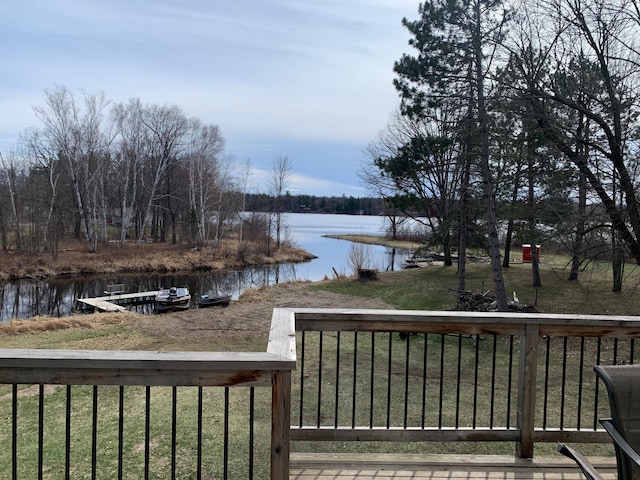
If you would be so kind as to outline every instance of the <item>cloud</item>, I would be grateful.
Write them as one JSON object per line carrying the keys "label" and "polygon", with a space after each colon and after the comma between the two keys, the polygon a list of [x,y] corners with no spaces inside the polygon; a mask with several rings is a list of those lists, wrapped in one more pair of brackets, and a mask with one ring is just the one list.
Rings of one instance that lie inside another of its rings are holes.
{"label": "cloud", "polygon": [[[43,90],[62,84],[72,91],[105,92],[106,97],[118,102],[137,97],[144,103],[177,104],[188,115],[219,125],[228,142],[228,153],[239,159],[250,158],[263,168],[272,155],[261,148],[249,149],[250,145],[279,144],[279,153],[295,152],[297,173],[316,179],[324,178],[337,188],[357,184],[354,152],[367,143],[386,122],[389,113],[399,102],[392,85],[394,63],[407,48],[408,34],[401,25],[402,16],[417,16],[417,3],[412,0],[241,0],[230,2],[199,0],[55,0],[23,0],[5,4],[0,22],[0,52],[4,60],[0,95],[3,118],[0,122],[0,149],[5,149],[1,139],[16,137],[18,132],[35,124],[31,108],[44,103]],[[336,179],[332,159],[341,158],[342,182]],[[325,162],[326,172],[319,172],[315,162]],[[322,144],[322,155],[315,153]]]}
{"label": "cloud", "polygon": [[[300,174],[292,173],[288,178],[286,191],[293,195],[336,196],[348,196],[361,197],[366,196],[367,192],[364,188],[354,185]],[[248,191],[251,192],[269,194],[269,186],[272,174],[271,171],[259,168],[253,168],[251,172]]]}

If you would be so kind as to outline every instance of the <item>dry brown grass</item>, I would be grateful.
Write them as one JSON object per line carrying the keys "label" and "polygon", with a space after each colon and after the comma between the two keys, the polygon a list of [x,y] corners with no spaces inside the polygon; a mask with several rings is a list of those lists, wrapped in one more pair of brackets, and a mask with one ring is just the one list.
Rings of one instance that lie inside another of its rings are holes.
{"label": "dry brown grass", "polygon": [[387,246],[385,247],[407,250],[413,250],[419,247],[421,243],[405,240],[394,240],[385,236],[365,235],[327,235],[325,237],[345,240],[365,244]]}
{"label": "dry brown grass", "polygon": [[236,241],[228,240],[216,245],[212,245],[199,249],[189,249],[182,245],[174,245],[166,243],[144,243],[138,246],[134,241],[121,246],[118,242],[99,245],[97,253],[88,253],[83,243],[75,241],[66,241],[59,249],[57,258],[54,260],[50,254],[42,253],[23,255],[12,253],[3,253],[0,265],[0,281],[16,280],[22,278],[38,278],[56,276],[126,274],[137,274],[155,272],[164,273],[186,271],[207,271],[240,268],[250,266],[289,262],[309,261],[313,256],[302,249],[286,246],[268,256],[255,245],[247,247],[242,255],[238,255]]}
{"label": "dry brown grass", "polygon": [[113,312],[108,314],[104,314],[96,313],[88,315],[76,315],[68,317],[55,318],[55,317],[38,316],[25,320],[12,320],[6,323],[0,323],[0,336],[9,336],[13,335],[35,333],[76,328],[77,329],[91,329],[101,327],[127,324],[139,315],[131,312]]}

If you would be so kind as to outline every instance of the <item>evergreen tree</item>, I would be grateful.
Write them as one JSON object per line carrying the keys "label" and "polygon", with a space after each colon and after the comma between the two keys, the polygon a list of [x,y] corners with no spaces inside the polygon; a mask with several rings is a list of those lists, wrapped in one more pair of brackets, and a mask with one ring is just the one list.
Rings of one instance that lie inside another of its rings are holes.
{"label": "evergreen tree", "polygon": [[493,55],[503,36],[503,28],[508,17],[500,0],[436,0],[420,4],[418,20],[412,21],[403,18],[403,24],[413,36],[408,43],[418,51],[417,55],[404,54],[394,67],[398,77],[394,83],[401,96],[403,114],[413,118],[427,118],[430,110],[440,107],[445,100],[457,99],[468,108],[463,110],[459,122],[473,129],[473,134],[466,136],[474,142],[465,150],[481,177],[485,207],[485,218],[495,291],[499,310],[507,311],[507,300],[502,271],[494,190],[490,160],[489,128],[487,75],[493,67],[492,62]]}

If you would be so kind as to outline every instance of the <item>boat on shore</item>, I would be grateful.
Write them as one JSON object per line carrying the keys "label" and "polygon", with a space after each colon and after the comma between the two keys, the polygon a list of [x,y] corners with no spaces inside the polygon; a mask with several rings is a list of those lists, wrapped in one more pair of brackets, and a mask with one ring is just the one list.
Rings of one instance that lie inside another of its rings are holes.
{"label": "boat on shore", "polygon": [[155,307],[157,313],[172,311],[188,310],[190,308],[191,296],[187,287],[172,287],[168,289],[160,289],[155,298]]}
{"label": "boat on shore", "polygon": [[228,306],[231,300],[231,295],[221,295],[213,296],[204,294],[199,297],[198,302],[198,308],[205,308],[209,307],[220,306],[224,307]]}

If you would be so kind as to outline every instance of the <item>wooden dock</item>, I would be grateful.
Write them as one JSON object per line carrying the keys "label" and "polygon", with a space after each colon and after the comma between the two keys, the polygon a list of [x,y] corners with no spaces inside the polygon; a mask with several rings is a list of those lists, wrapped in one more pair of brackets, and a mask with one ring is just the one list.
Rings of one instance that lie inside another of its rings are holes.
{"label": "wooden dock", "polygon": [[[147,303],[153,301],[158,293],[157,289],[156,291],[152,291],[131,293],[122,293],[105,296],[90,298],[80,298],[76,299],[76,305],[82,309],[88,306],[98,311],[107,312],[111,312],[126,311],[125,305],[141,303]],[[79,306],[80,303],[84,306]]]}

